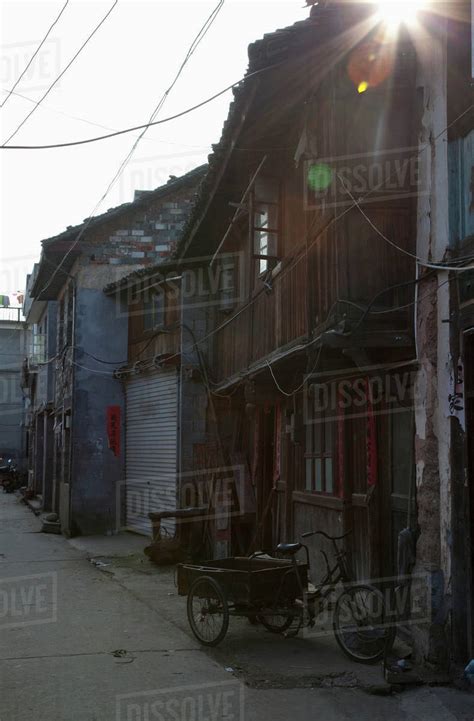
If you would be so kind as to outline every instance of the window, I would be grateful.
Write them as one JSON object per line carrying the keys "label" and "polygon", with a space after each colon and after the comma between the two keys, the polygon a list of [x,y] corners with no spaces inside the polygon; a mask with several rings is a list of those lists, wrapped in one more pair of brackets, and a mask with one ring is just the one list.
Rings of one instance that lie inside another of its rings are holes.
{"label": "window", "polygon": [[314,395],[308,399],[308,417],[306,421],[306,450],[305,454],[306,470],[306,482],[305,487],[307,491],[331,494],[335,493],[335,454],[336,432],[336,420],[333,413],[324,408],[324,399],[325,395],[321,387],[317,387]]}
{"label": "window", "polygon": [[72,284],[70,284],[61,299],[58,308],[58,325],[57,329],[58,347],[59,349],[63,349],[67,345],[72,345],[73,315],[73,294],[74,292]]}
{"label": "window", "polygon": [[144,331],[149,331],[163,326],[165,321],[165,301],[163,292],[157,292],[159,293],[154,293],[143,300],[143,327]]}
{"label": "window", "polygon": [[46,336],[44,332],[42,332],[42,328],[35,324],[33,325],[30,345],[30,352],[29,354],[31,363],[35,364],[46,362]]}
{"label": "window", "polygon": [[279,223],[279,184],[275,179],[263,178],[256,178],[253,194],[253,239],[254,257],[257,261],[258,276],[263,274],[275,264],[277,260]]}

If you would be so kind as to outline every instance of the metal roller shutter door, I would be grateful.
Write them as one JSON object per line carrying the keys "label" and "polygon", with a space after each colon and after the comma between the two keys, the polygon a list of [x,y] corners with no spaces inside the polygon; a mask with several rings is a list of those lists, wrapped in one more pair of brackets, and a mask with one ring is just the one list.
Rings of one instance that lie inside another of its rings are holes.
{"label": "metal roller shutter door", "polygon": [[[177,374],[175,369],[141,374],[127,382],[126,393],[126,525],[132,530],[151,535],[152,529],[148,513],[176,509],[177,433],[177,409],[178,391]],[[174,535],[174,520],[163,521],[162,528]]]}

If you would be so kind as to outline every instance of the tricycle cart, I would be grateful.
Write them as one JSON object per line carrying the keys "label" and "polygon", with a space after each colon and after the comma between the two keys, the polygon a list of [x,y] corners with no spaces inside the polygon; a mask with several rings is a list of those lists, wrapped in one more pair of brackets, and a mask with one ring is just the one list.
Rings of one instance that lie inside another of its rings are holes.
{"label": "tricycle cart", "polygon": [[[303,543],[280,543],[276,549],[281,558],[274,558],[265,554],[255,554],[249,557],[234,557],[204,562],[199,565],[178,564],[178,594],[187,597],[187,617],[194,635],[204,646],[215,646],[226,636],[230,615],[247,617],[251,622],[259,622],[270,632],[295,636],[303,625],[314,626],[316,617],[325,608],[331,609],[332,625],[336,640],[343,652],[353,660],[367,664],[379,660],[390,650],[396,631],[395,621],[380,590],[369,584],[351,581],[345,560],[345,552],[336,545],[349,534],[332,537],[321,531],[310,531],[303,534],[303,538],[320,534],[332,544],[336,563],[331,567],[326,553],[322,552],[326,565],[326,575],[317,588],[308,583],[309,556],[308,547]],[[304,548],[307,562],[298,561],[295,556]]]}
{"label": "tricycle cart", "polygon": [[[297,577],[291,560],[270,558],[266,556],[234,557],[204,562],[200,565],[178,564],[178,595],[187,596],[187,615],[192,630],[197,639],[204,645],[211,646],[217,645],[226,636],[230,615],[247,617],[252,621],[259,621],[273,632],[283,632],[291,626],[293,618],[290,609],[308,583],[308,563],[297,562]],[[273,607],[276,597],[285,610],[284,614],[276,613]]]}

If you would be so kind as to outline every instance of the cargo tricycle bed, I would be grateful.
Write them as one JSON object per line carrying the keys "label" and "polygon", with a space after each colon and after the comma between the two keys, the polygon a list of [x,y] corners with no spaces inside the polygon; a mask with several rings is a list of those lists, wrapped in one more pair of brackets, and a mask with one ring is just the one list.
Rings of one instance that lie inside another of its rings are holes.
{"label": "cargo tricycle bed", "polygon": [[[307,586],[308,578],[308,564],[301,562],[296,563],[298,577],[295,572],[295,565],[291,560],[270,558],[266,556],[233,557],[203,562],[199,565],[179,564],[177,578],[179,595],[187,596],[187,611],[189,623],[196,638],[204,645],[213,646],[220,642],[226,634],[230,615],[247,617],[252,621],[259,621],[275,632],[282,632],[291,625],[293,618],[287,611]],[[286,610],[283,614],[275,614],[274,604],[277,597]],[[279,616],[274,625],[275,616]]]}

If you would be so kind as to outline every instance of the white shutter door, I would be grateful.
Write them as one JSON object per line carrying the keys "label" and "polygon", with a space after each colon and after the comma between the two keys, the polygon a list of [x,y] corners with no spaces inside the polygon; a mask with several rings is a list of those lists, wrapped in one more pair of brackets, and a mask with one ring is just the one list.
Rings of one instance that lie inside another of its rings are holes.
{"label": "white shutter door", "polygon": [[[126,525],[131,529],[148,535],[152,535],[152,528],[148,513],[176,509],[177,435],[177,374],[175,369],[140,374],[126,383]],[[171,520],[162,522],[162,528],[174,535],[175,521]]]}

